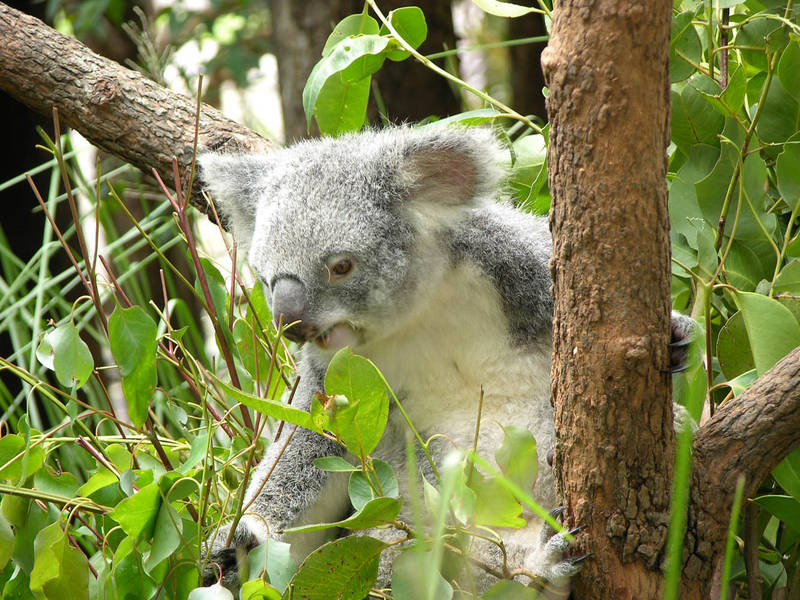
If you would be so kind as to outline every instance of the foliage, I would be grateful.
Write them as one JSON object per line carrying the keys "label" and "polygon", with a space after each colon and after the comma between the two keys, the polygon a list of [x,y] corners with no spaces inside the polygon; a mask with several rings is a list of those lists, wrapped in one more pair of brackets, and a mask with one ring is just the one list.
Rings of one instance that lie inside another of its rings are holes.
{"label": "foliage", "polygon": [[[149,205],[131,230],[117,234],[113,214],[128,211],[119,199],[126,190],[109,174],[87,182],[71,151],[48,139],[52,185],[41,206],[51,216],[62,202],[70,205],[76,220],[68,227],[46,226],[40,252],[25,264],[0,243],[0,322],[15,344],[14,354],[0,359],[3,436],[0,440],[0,581],[3,598],[229,598],[222,587],[196,588],[204,565],[202,542],[220,524],[245,512],[243,490],[250,471],[278,427],[298,425],[331,437],[348,449],[348,459],[317,460],[317,468],[350,473],[351,516],[339,522],[311,524],[298,529],[340,528],[362,532],[382,523],[396,526],[405,545],[395,565],[391,591],[377,597],[428,598],[470,597],[472,589],[458,590],[453,573],[463,568],[471,537],[492,527],[522,526],[523,506],[536,510],[527,494],[536,478],[536,445],[530,433],[505,423],[505,442],[491,462],[466,449],[445,465],[429,464],[438,486],[417,477],[417,456],[409,443],[407,474],[371,457],[383,431],[390,401],[403,408],[373,364],[345,349],[336,356],[325,379],[325,390],[308,414],[289,405],[295,372],[291,349],[275,328],[261,288],[248,286],[234,259],[230,274],[206,257],[195,239],[193,218],[180,196]],[[729,0],[712,3],[676,1],[671,49],[672,108],[669,183],[673,252],[673,301],[677,309],[690,311],[702,327],[696,362],[675,381],[679,396],[697,420],[732,398],[800,342],[800,75],[800,17],[793,5],[769,0]],[[434,115],[427,126],[492,124],[509,145],[512,190],[518,203],[540,213],[550,207],[546,176],[547,131],[441,69],[415,51],[428,32],[422,11],[408,7],[383,16],[370,1],[376,20],[365,11],[337,24],[303,93],[307,114],[328,135],[363,127],[371,74],[397,60],[418,59],[484,100],[487,107],[438,121]],[[283,542],[269,541],[248,555],[242,598],[362,598],[374,587],[378,557],[388,544],[367,534],[340,538],[316,550],[298,569]],[[797,593],[800,527],[800,449],[778,466],[758,497],[745,505],[743,526],[757,532],[758,548],[732,542],[727,571],[738,590],[759,577],[764,595]],[[498,599],[535,597],[534,591],[504,580],[482,597]],[[678,558],[686,489],[677,488],[674,511]],[[74,189],[90,200],[93,208],[79,219]],[[398,521],[402,495],[411,501],[412,523]],[[758,572],[744,572],[743,551],[756,558]],[[68,253],[76,267],[57,267],[59,248]],[[428,444],[408,422],[409,429],[429,460]],[[480,0],[487,9],[515,10],[511,5]],[[98,252],[100,230],[106,237],[102,256]],[[684,459],[688,458],[689,437],[683,436]]]}
{"label": "foliage", "polygon": [[[730,401],[800,342],[800,241],[797,217],[800,210],[800,171],[792,167],[800,158],[800,12],[789,3],[744,1],[722,2],[712,10],[706,3],[689,0],[676,3],[671,46],[672,115],[669,166],[669,205],[672,224],[673,300],[677,310],[689,310],[701,325],[700,360],[676,383],[684,402],[696,419],[712,414],[717,406]],[[792,475],[800,466],[800,454],[794,452],[775,470],[774,477],[762,485],[763,496],[748,503],[742,527],[756,533],[757,547],[739,542],[729,571],[738,591],[746,589],[745,581],[762,581],[763,597],[797,593],[800,494],[791,491]],[[756,568],[745,573],[743,555],[747,554]],[[792,512],[777,511],[777,502],[783,506]]]}

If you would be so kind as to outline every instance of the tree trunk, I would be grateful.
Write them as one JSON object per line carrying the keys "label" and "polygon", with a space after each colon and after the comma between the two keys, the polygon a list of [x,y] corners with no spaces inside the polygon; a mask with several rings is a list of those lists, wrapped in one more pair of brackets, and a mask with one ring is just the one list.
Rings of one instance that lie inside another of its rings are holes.
{"label": "tree trunk", "polygon": [[[575,0],[560,4],[542,62],[550,93],[547,103],[551,124],[549,170],[553,207],[551,215],[554,249],[552,267],[555,294],[553,388],[557,440],[554,464],[568,509],[568,524],[588,526],[579,536],[577,552],[593,552],[576,583],[576,597],[591,599],[659,598],[675,447],[668,371],[669,257],[665,149],[668,142],[669,86],[667,63],[672,2],[664,0],[646,5],[630,0]],[[734,400],[726,404],[696,432],[682,574],[682,599],[707,599],[723,553],[736,481],[740,475],[746,476],[745,495],[753,495],[768,473],[800,443],[800,352],[797,348]]]}
{"label": "tree trunk", "polygon": [[668,58],[672,1],[662,0],[645,5],[631,0],[575,0],[558,4],[549,45],[541,59],[550,88],[547,104],[551,123],[549,173],[553,199],[551,217],[554,248],[552,264],[555,304],[552,384],[557,438],[554,466],[563,491],[571,525],[587,526],[580,538],[580,551],[592,551],[595,558],[586,562],[575,588],[579,598],[657,598],[661,588],[659,573],[667,528],[674,446],[668,353],[670,264],[666,184],[669,100]]}
{"label": "tree trunk", "polygon": [[[38,20],[0,3],[0,88],[33,109],[48,116],[56,106],[62,123],[79,131],[92,143],[149,173],[154,167],[169,186],[173,183],[172,158],[177,157],[184,183],[191,163],[195,129],[196,105],[190,98],[171,92],[139,74],[92,52],[75,39],[58,33]],[[267,150],[270,143],[248,129],[226,118],[214,108],[202,105],[199,117],[199,147],[247,151]],[[195,188],[192,202],[202,210],[206,211],[206,204]]]}

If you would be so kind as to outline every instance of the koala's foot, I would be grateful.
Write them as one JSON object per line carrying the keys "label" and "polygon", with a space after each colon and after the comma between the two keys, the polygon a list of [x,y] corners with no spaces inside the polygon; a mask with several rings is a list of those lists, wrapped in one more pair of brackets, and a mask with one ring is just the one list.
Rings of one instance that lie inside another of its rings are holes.
{"label": "koala's foot", "polygon": [[203,574],[203,585],[208,586],[220,581],[224,587],[234,592],[238,591],[240,584],[239,565],[247,562],[247,554],[256,546],[266,540],[266,533],[261,531],[265,526],[262,519],[254,519],[249,515],[245,515],[239,522],[231,542],[231,546],[224,546],[229,536],[231,524],[222,526],[208,542],[206,565]]}
{"label": "koala's foot", "polygon": [[695,322],[689,317],[685,316],[673,311],[671,315],[670,369],[670,372],[675,373],[685,370],[688,366],[688,356],[689,346],[694,337],[695,331]]}
{"label": "koala's foot", "polygon": [[[541,587],[546,598],[565,598],[569,595],[570,580],[580,569],[583,562],[591,557],[591,553],[578,557],[569,557],[565,555],[571,547],[566,533],[558,533],[549,524],[544,523],[536,543],[526,559],[526,569],[539,578],[537,587]],[[550,512],[555,519],[564,511],[566,507],[559,507]],[[569,531],[569,535],[574,535],[581,531],[584,527],[579,527]]]}

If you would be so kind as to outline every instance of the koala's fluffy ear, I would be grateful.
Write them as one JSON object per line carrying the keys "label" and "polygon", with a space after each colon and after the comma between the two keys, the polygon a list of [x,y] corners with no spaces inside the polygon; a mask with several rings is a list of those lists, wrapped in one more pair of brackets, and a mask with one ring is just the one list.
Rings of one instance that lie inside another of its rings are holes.
{"label": "koala's fluffy ear", "polygon": [[491,131],[479,128],[467,129],[452,129],[436,128],[429,131],[423,130],[404,150],[405,157],[400,172],[401,181],[409,188],[409,197],[418,202],[452,205],[469,204],[477,199],[495,196],[506,174],[504,163],[507,159],[507,153]]}
{"label": "koala's fluffy ear", "polygon": [[257,154],[238,155],[208,152],[199,154],[197,159],[200,166],[200,176],[203,189],[210,195],[226,229],[231,233],[241,249],[247,251],[254,231],[257,206],[270,165],[269,155]]}

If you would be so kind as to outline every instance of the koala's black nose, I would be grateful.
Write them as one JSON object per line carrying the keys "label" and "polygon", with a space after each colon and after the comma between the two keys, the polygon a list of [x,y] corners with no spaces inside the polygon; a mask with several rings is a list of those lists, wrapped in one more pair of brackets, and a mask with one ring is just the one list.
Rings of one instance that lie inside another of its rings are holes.
{"label": "koala's black nose", "polygon": [[272,286],[272,304],[273,318],[276,325],[282,320],[283,325],[296,324],[284,330],[285,337],[296,342],[306,341],[316,336],[319,328],[309,319],[307,293],[305,285],[294,277],[285,276],[276,280]]}

